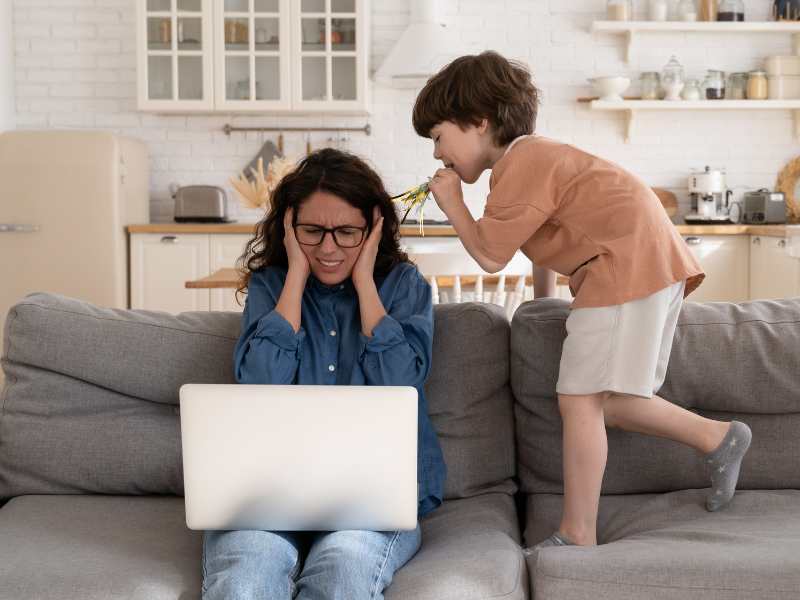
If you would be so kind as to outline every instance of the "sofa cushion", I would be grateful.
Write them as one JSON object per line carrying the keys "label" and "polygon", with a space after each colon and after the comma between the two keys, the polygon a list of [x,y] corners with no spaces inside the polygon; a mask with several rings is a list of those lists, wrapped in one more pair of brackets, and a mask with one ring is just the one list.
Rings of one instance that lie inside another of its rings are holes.
{"label": "sofa cushion", "polygon": [[[78,300],[50,294],[33,294],[12,308],[6,322],[2,365],[7,378],[0,399],[0,499],[26,494],[97,493],[120,494],[183,494],[177,392],[183,383],[233,383],[232,357],[240,326],[240,313],[228,312],[167,313],[100,308]],[[513,402],[508,379],[509,325],[499,306],[475,304],[435,306],[434,358],[426,392],[433,423],[439,434],[448,469],[447,498],[466,497],[488,491],[514,492],[511,478],[515,473]]]}
{"label": "sofa cushion", "polygon": [[465,303],[436,305],[435,310],[435,327],[432,368],[425,389],[432,421],[439,435],[448,471],[444,498],[462,498],[490,491],[513,493],[517,488],[509,479],[516,474],[515,459],[513,407],[514,401],[509,382],[509,324],[501,307],[492,304]]}
{"label": "sofa cushion", "polygon": [[[794,599],[800,597],[800,490],[738,491],[729,507],[711,514],[704,507],[705,490],[685,490],[666,494],[606,496],[601,498],[599,526],[601,545],[591,548],[571,547],[549,548],[527,558],[535,600],[582,600],[586,598],[624,600],[710,600]],[[529,509],[547,512],[552,525],[560,514],[560,497],[542,495]],[[530,544],[542,537],[543,527],[538,526],[528,528]]]}
{"label": "sofa cushion", "polygon": [[13,499],[0,510],[0,600],[59,600],[71,598],[85,600],[192,600],[200,598],[202,533],[186,530],[183,498],[165,497],[55,496],[25,496]]}
{"label": "sofa cushion", "polygon": [[233,368],[233,349],[238,337],[241,315],[233,312],[192,312],[175,315],[163,312],[101,308],[84,301],[53,294],[39,293],[28,296],[9,311],[5,328],[4,358],[12,363],[29,365],[50,372],[58,373],[110,391],[152,402],[178,405],[178,389],[184,382],[209,383],[234,383]]}
{"label": "sofa cushion", "polygon": [[[0,600],[51,600],[69,598],[85,600],[192,600],[200,598],[202,571],[202,533],[186,530],[183,498],[165,497],[61,496],[18,496],[0,510]],[[502,597],[508,600],[526,599],[527,572],[519,545],[518,522],[512,497],[497,492],[468,499],[448,501],[422,522],[423,546],[416,556],[395,575],[394,581],[386,593],[387,600],[485,600]]]}
{"label": "sofa cushion", "polygon": [[[800,397],[797,391],[800,368],[800,299],[738,303],[685,303],[680,314],[665,381],[658,395],[674,403],[704,415],[725,420],[740,418],[753,428],[753,442],[740,474],[741,489],[800,488],[800,471],[796,467],[800,454]],[[524,303],[514,315],[511,334],[511,382],[517,402],[515,408],[521,489],[529,493],[562,493],[561,423],[555,390],[569,304],[565,300],[547,299]],[[603,494],[660,492],[709,486],[697,452],[676,442],[609,429],[608,463],[603,482]]]}
{"label": "sofa cushion", "polygon": [[447,501],[422,522],[422,547],[412,560],[396,573],[392,584],[386,591],[385,600],[487,600],[491,598],[514,600],[527,598],[527,572],[519,543],[518,522],[513,499],[505,493],[492,493],[465,499]]}

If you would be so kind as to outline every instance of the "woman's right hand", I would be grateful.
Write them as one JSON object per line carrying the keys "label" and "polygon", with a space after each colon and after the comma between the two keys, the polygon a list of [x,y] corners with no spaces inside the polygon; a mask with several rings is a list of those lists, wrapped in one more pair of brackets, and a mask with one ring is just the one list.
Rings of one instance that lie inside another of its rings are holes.
{"label": "woman's right hand", "polygon": [[304,279],[308,277],[310,273],[310,265],[306,256],[296,238],[293,226],[293,208],[288,208],[285,213],[284,220],[284,227],[285,231],[284,240],[284,245],[286,249],[288,261],[288,269],[290,273],[295,273]]}

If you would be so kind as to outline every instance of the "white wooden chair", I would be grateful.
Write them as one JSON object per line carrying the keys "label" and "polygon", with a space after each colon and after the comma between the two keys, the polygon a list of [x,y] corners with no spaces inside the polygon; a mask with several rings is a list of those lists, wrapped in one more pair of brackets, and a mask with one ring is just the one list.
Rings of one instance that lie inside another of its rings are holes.
{"label": "white wooden chair", "polygon": [[439,240],[412,241],[405,248],[412,261],[416,263],[420,271],[431,284],[434,304],[451,302],[474,301],[490,302],[503,306],[509,319],[523,301],[533,298],[532,279],[532,263],[524,254],[518,253],[500,273],[493,275],[486,273],[472,258],[457,239]]}

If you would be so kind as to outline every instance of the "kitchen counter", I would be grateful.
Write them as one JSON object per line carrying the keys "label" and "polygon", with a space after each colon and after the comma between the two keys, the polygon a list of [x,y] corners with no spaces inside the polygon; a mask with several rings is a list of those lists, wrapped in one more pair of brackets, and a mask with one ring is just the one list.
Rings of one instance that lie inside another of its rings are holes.
{"label": "kitchen counter", "polygon": [[[226,224],[200,223],[154,223],[148,224],[131,225],[127,227],[128,233],[168,233],[199,234],[252,234],[257,223],[230,223]],[[745,225],[741,224],[712,226],[698,225],[675,225],[681,235],[753,235],[782,237],[786,236],[786,225]],[[426,225],[424,237],[452,237],[457,235],[452,227],[444,225]],[[402,237],[421,237],[418,225],[401,226],[400,231]]]}

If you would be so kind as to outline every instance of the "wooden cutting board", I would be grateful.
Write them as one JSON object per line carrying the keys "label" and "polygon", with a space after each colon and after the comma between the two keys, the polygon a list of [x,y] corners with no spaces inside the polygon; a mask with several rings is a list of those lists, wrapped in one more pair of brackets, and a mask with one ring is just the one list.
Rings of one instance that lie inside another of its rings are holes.
{"label": "wooden cutting board", "polygon": [[676,215],[678,211],[678,203],[675,194],[667,190],[660,188],[652,188],[658,197],[669,217],[671,217]]}

